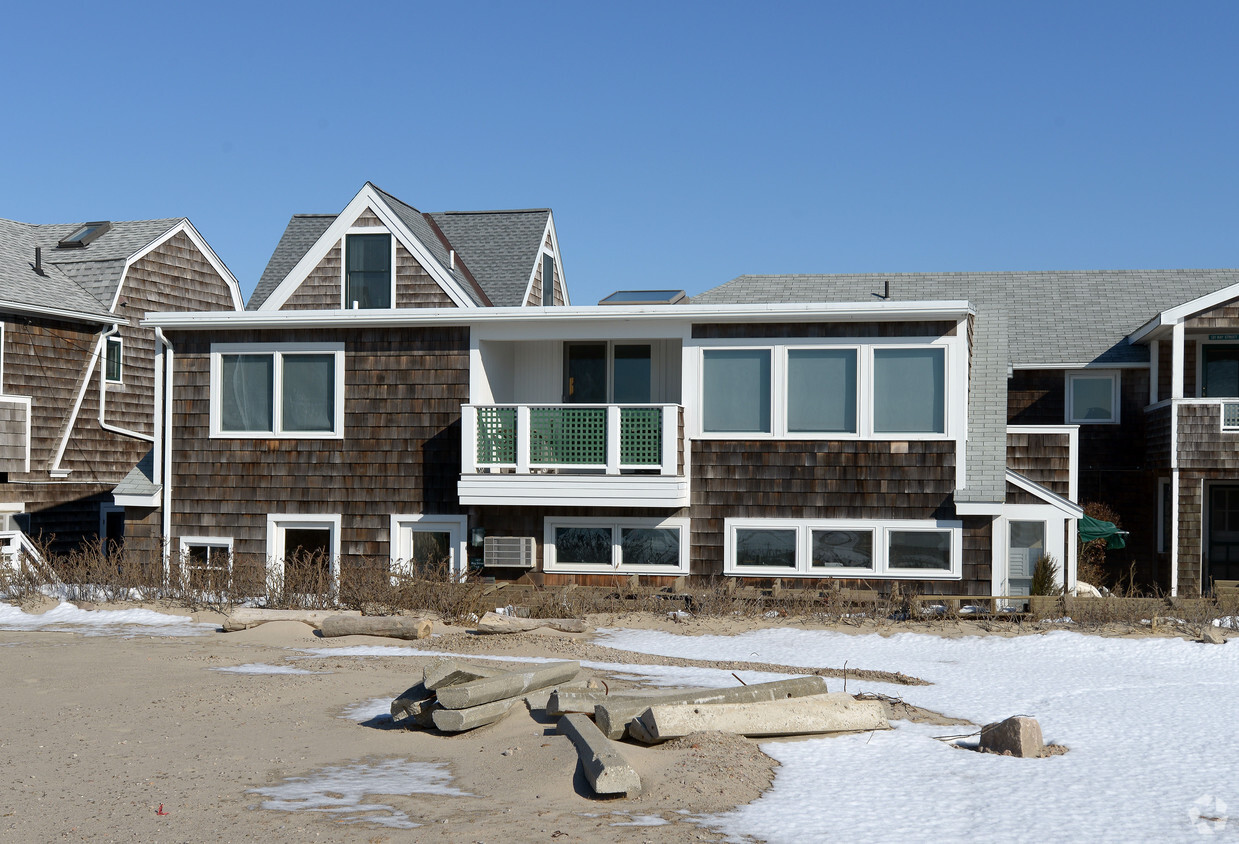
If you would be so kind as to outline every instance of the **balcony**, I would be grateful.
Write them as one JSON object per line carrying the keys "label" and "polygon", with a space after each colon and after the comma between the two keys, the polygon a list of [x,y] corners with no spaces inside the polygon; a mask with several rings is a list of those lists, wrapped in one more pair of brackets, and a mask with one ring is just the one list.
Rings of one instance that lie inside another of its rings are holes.
{"label": "balcony", "polygon": [[680,507],[688,505],[688,483],[684,473],[682,408],[675,404],[606,405],[596,404],[506,404],[502,405],[465,405],[462,409],[462,470],[459,488],[461,504],[641,507]]}

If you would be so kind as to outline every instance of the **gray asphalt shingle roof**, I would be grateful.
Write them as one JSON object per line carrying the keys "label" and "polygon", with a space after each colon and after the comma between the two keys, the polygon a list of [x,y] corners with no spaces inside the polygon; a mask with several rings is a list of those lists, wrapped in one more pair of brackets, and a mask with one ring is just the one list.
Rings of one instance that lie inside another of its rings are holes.
{"label": "gray asphalt shingle roof", "polygon": [[[502,211],[424,213],[371,184],[376,193],[444,269],[452,273],[450,250],[454,250],[486,297],[495,306],[519,306],[536,262],[549,214],[549,209]],[[338,215],[293,215],[246,307],[251,312],[262,306],[294,267],[336,219]],[[484,301],[466,275],[457,269],[455,275],[460,287],[476,305],[483,305]],[[447,240],[446,244],[431,224],[431,219]]]}
{"label": "gray asphalt shingle roof", "polygon": [[[126,260],[183,220],[169,219],[113,222],[111,229],[86,246],[79,248],[58,248],[56,244],[79,228],[81,223],[40,225],[0,219],[0,301],[37,309],[66,310],[106,317],[121,280]],[[42,246],[43,275],[34,271],[34,249]]]}
{"label": "gray asphalt shingle roof", "polygon": [[151,449],[113,490],[114,495],[151,496],[160,492],[161,486],[153,481],[154,471],[153,451]]}
{"label": "gray asphalt shingle roof", "polygon": [[745,275],[692,298],[695,304],[714,304],[879,301],[888,280],[891,301],[967,300],[977,306],[993,306],[1007,313],[1009,361],[1016,366],[1147,362],[1148,349],[1127,343],[1126,336],[1164,310],[1239,282],[1239,269],[1186,270],[1149,270],[815,275]]}

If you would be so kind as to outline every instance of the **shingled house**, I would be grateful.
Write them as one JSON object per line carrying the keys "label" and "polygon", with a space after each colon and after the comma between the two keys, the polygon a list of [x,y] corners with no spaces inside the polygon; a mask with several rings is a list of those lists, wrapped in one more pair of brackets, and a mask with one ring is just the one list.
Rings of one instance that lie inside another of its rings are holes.
{"label": "shingled house", "polygon": [[[1224,339],[1239,273],[1204,272],[742,277],[688,301],[680,291],[628,291],[586,308],[570,304],[549,211],[424,214],[367,183],[339,215],[293,217],[244,314],[153,313],[146,322],[167,337],[160,353],[167,392],[154,458],[170,559],[224,571],[241,557],[262,559],[277,576],[296,550],[321,552],[337,582],[366,567],[417,567],[441,556],[499,578],[602,584],[636,573],[657,584],[683,576],[826,579],[934,594],[1005,595],[1026,593],[1036,557],[1049,553],[1061,563],[1067,587],[1075,584],[1075,526],[1082,500],[1106,500],[1134,528],[1130,548],[1148,580],[1192,592],[1223,576],[1231,489],[1224,470],[1228,413],[1238,428],[1239,352]],[[1193,449],[1208,451],[1209,469],[1184,456]]]}
{"label": "shingled house", "polygon": [[7,549],[54,536],[60,551],[102,536],[118,542],[128,533],[148,533],[149,504],[135,512],[113,499],[113,490],[128,478],[129,487],[141,487],[139,464],[154,442],[153,408],[158,394],[153,365],[154,329],[138,325],[149,310],[238,310],[242,304],[236,280],[186,218],[159,220],[42,225],[0,220],[0,514]]}

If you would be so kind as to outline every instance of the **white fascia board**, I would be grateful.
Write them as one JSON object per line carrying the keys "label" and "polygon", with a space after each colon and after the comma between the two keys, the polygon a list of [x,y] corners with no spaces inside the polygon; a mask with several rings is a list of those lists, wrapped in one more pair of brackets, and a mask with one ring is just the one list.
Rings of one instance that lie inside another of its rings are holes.
{"label": "white fascia board", "polygon": [[1006,481],[1045,501],[1063,512],[1068,518],[1079,519],[1084,515],[1083,509],[1077,504],[1055,493],[1012,470],[1008,469],[1006,473]]}
{"label": "white fascia board", "polygon": [[1178,323],[1199,312],[1209,310],[1239,297],[1239,282],[1166,310],[1162,312],[1127,337],[1132,342],[1138,342],[1160,326]]}
{"label": "white fascia board", "polygon": [[184,233],[199,250],[202,255],[224,281],[228,289],[236,311],[244,311],[244,303],[239,288],[239,282],[188,219],[182,217],[178,223],[131,255],[126,261],[122,273],[121,278],[109,308],[114,312],[120,299],[130,267],[179,233]]}
{"label": "white fascia board", "polygon": [[1147,362],[1114,362],[1110,363],[1100,362],[1078,363],[1034,363],[1012,364],[1011,369],[1016,370],[1075,370],[1098,369],[1108,370],[1121,369],[1148,369],[1151,364]]}
{"label": "white fascia board", "polygon": [[1004,506],[1002,502],[962,502],[956,501],[954,505],[957,515],[967,516],[1001,515]]}
{"label": "white fascia board", "polygon": [[12,311],[24,314],[51,317],[100,325],[109,325],[115,321],[115,316],[98,313],[93,313],[0,300],[0,311]]}
{"label": "white fascia board", "polygon": [[[367,182],[321,236],[260,306],[257,312],[278,311],[336,243],[342,241],[355,221],[366,208],[370,208],[389,230],[413,255],[458,307],[471,308],[477,307],[442,265],[431,255],[426,247],[413,235],[372,186]],[[393,277],[397,269],[392,266]]]}
{"label": "white fascia board", "polygon": [[122,507],[149,508],[159,507],[161,502],[162,488],[159,490],[149,495],[139,495],[113,494],[113,500],[116,505]]}
{"label": "white fascia board", "polygon": [[693,322],[768,322],[773,323],[815,321],[837,322],[954,319],[973,312],[967,301],[930,301],[911,303],[812,303],[800,304],[590,306],[537,309],[519,307],[459,309],[417,308],[351,311],[327,310],[305,310],[277,312],[251,311],[241,313],[207,312],[151,312],[141,325],[183,330],[322,327],[389,327],[427,325],[477,325],[506,322],[556,324],[573,321],[590,322],[630,320]]}

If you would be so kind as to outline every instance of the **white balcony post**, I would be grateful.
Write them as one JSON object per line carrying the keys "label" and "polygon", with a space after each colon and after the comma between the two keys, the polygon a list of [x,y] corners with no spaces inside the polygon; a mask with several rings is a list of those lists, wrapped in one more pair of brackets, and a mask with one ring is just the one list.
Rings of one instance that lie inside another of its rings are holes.
{"label": "white balcony post", "polygon": [[530,474],[530,406],[522,404],[517,406],[516,411],[516,473],[526,475]]}
{"label": "white balcony post", "polygon": [[1174,323],[1172,331],[1172,376],[1171,399],[1184,399],[1185,330],[1183,322]]}
{"label": "white balcony post", "polygon": [[477,474],[476,462],[477,436],[477,414],[476,407],[467,404],[462,406],[461,435],[462,439],[461,448],[461,475]]}
{"label": "white balcony post", "polygon": [[1150,371],[1149,375],[1150,381],[1149,400],[1149,404],[1153,405],[1157,403],[1159,399],[1159,361],[1160,343],[1157,339],[1150,342]]}
{"label": "white balcony post", "polygon": [[620,407],[616,405],[608,405],[606,409],[606,475],[619,475],[621,434],[620,429]]}
{"label": "white balcony post", "polygon": [[660,410],[662,427],[661,470],[660,474],[666,476],[676,475],[678,470],[678,424],[679,414],[677,405],[663,405]]}

